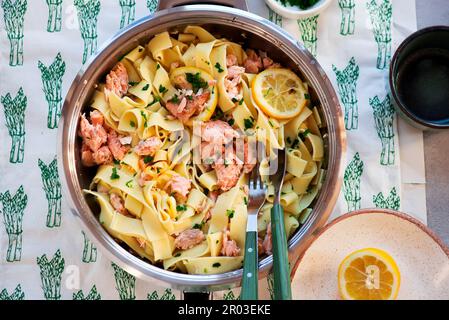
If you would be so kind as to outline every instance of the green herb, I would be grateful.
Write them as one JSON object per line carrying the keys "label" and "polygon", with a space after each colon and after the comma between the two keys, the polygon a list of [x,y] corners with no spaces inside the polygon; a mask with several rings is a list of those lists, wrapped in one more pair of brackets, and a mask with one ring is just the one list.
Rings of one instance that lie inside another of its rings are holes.
{"label": "green herb", "polygon": [[204,270],[204,273],[208,273],[208,272],[207,268],[204,268],[203,272]]}
{"label": "green herb", "polygon": [[222,112],[221,108],[216,108],[214,114],[212,118],[214,120],[219,120],[223,119],[224,115],[223,110]]}
{"label": "green herb", "polygon": [[244,203],[247,207],[248,203],[248,198],[246,197],[244,197]]}
{"label": "green herb", "polygon": [[267,89],[264,95],[264,98],[268,96],[271,91],[271,88],[268,89],[268,91]]}
{"label": "green herb", "polygon": [[149,89],[150,85],[148,84],[146,84],[142,89],[142,91],[147,91]]}
{"label": "green herb", "polygon": [[274,124],[270,121],[272,120],[268,120],[270,126],[273,127],[274,127]]}
{"label": "green herb", "polygon": [[281,195],[285,195],[286,193],[285,192],[281,192]]}
{"label": "green herb", "polygon": [[194,100],[193,99],[193,96],[192,95],[189,95],[185,97],[190,101]]}
{"label": "green herb", "polygon": [[220,64],[220,63],[217,62],[215,65],[215,67],[219,73],[220,73],[224,72],[224,68],[223,70]]}
{"label": "green herb", "polygon": [[172,97],[171,102],[172,102],[176,104],[179,103],[179,98],[177,94],[176,94]]}
{"label": "green herb", "polygon": [[180,257],[181,256],[181,252],[179,252],[175,254],[174,257]]}
{"label": "green herb", "polygon": [[157,64],[157,70],[160,69],[160,64]]}
{"label": "green herb", "polygon": [[287,140],[287,143],[291,144],[292,142],[290,137],[287,137],[286,142]]}
{"label": "green herb", "polygon": [[213,264],[212,267],[217,268],[221,267],[221,264],[218,262],[217,262]]}
{"label": "green herb", "polygon": [[234,97],[235,98],[233,98],[230,100],[234,103],[237,103],[239,100],[238,99]]}
{"label": "green herb", "polygon": [[140,82],[134,82],[130,81],[132,82],[128,82],[129,86],[134,86],[138,84]]}
{"label": "green herb", "polygon": [[203,220],[202,222],[198,224],[194,224],[193,229],[197,229],[201,230],[203,227],[205,223]]}
{"label": "green herb", "polygon": [[176,208],[177,211],[185,211],[187,210],[187,206],[184,204],[180,205],[177,205]]}
{"label": "green herb", "polygon": [[196,93],[201,88],[206,88],[208,87],[208,83],[204,80],[201,77],[199,72],[194,74],[192,73],[186,73],[186,79],[192,86],[193,91]]}
{"label": "green herb", "polygon": [[242,105],[244,101],[243,97],[239,102],[239,105]]}
{"label": "green herb", "polygon": [[120,165],[121,163],[121,161],[116,159],[113,160],[113,161],[115,165]]}
{"label": "green herb", "polygon": [[134,128],[135,126],[136,128],[136,123],[134,121],[130,121],[130,126]]}
{"label": "green herb", "polygon": [[307,92],[306,94],[305,92],[304,97],[306,100],[310,100],[310,96]]}
{"label": "green herb", "polygon": [[216,244],[220,243],[219,242],[219,240],[216,240]]}
{"label": "green herb", "polygon": [[227,121],[230,126],[233,126],[235,122],[235,120],[234,119],[230,119]]}
{"label": "green herb", "polygon": [[229,210],[226,210],[226,214],[229,218],[233,218],[234,216],[235,210],[231,209],[232,210],[227,209]]}
{"label": "green herb", "polygon": [[160,168],[157,168],[157,172],[159,175],[160,171]]}
{"label": "green herb", "polygon": [[170,195],[170,196],[174,197],[176,193],[175,192],[171,192]]}
{"label": "green herb", "polygon": [[151,106],[160,101],[160,98],[158,97],[154,97],[152,102],[151,103],[147,105],[147,107]]}
{"label": "green herb", "polygon": [[307,9],[316,4],[319,0],[280,0],[281,3],[285,6],[289,5],[292,6],[297,6],[302,9]]}
{"label": "green herb", "polygon": [[245,130],[247,130],[253,127],[254,125],[254,119],[255,118],[252,117],[244,119],[244,124]]}
{"label": "green herb", "polygon": [[110,177],[111,180],[116,180],[120,178],[120,177],[117,173],[117,168],[113,167],[115,168],[112,168],[112,173]]}
{"label": "green herb", "polygon": [[159,93],[163,94],[167,92],[168,90],[167,88],[162,85],[160,85],[159,88]]}
{"label": "green herb", "polygon": [[154,157],[150,156],[145,156],[143,159],[145,164],[151,163],[154,159]]}
{"label": "green herb", "polygon": [[144,126],[145,128],[148,127],[148,121],[147,116],[144,111],[141,110],[140,112],[142,117],[144,120]]}
{"label": "green herb", "polygon": [[308,135],[310,134],[310,130],[308,129],[307,128],[304,132],[300,132],[299,135],[299,137],[303,140],[305,140]]}
{"label": "green herb", "polygon": [[299,139],[295,139],[292,144],[291,147],[293,149],[295,149],[299,144]]}
{"label": "green herb", "polygon": [[127,181],[125,185],[129,188],[133,188],[133,180],[128,180],[130,181]]}

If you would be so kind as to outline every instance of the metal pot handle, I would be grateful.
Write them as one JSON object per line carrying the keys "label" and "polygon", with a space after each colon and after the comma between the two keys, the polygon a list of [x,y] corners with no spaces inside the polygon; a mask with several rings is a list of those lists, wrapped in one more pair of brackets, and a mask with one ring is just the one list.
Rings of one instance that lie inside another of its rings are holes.
{"label": "metal pot handle", "polygon": [[235,8],[243,10],[248,12],[248,8],[245,0],[203,0],[205,1],[199,0],[159,0],[158,10],[162,10],[184,5],[195,4],[208,4],[221,5]]}

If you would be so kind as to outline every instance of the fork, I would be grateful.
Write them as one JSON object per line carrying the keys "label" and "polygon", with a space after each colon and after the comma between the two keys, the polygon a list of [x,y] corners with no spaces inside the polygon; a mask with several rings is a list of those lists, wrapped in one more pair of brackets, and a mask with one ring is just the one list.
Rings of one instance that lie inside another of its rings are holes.
{"label": "fork", "polygon": [[249,182],[249,190],[248,213],[245,246],[243,274],[241,296],[242,300],[258,300],[258,246],[257,223],[258,214],[265,201],[266,191],[266,187],[259,173],[259,161],[257,164],[253,170],[252,170]]}
{"label": "fork", "polygon": [[278,150],[278,169],[276,173],[269,176],[275,190],[275,197],[271,211],[272,248],[273,260],[274,296],[275,300],[291,300],[292,296],[291,292],[290,271],[288,256],[287,238],[285,230],[283,209],[280,203],[280,197],[281,189],[286,171],[286,159],[285,150]]}

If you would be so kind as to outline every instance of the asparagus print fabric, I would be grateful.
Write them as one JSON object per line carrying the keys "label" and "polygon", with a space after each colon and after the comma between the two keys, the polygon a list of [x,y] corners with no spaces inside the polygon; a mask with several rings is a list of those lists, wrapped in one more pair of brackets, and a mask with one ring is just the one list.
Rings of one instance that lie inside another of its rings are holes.
{"label": "asparagus print fabric", "polygon": [[[73,299],[77,300],[126,299],[172,300],[181,298],[181,292],[138,279],[107,259],[91,240],[69,211],[61,191],[61,181],[57,166],[57,128],[65,95],[78,70],[101,45],[123,27],[155,10],[158,4],[153,0],[0,0],[0,136],[2,143],[0,147],[0,215],[2,222],[0,228],[0,299]],[[318,60],[332,82],[339,97],[344,115],[348,138],[347,162],[341,196],[334,212],[334,217],[350,210],[374,206],[399,209],[401,196],[396,119],[387,90],[387,70],[391,52],[391,13],[394,8],[393,0],[335,0],[326,12],[303,20],[288,20],[269,10],[263,0],[249,0],[248,4],[251,12],[261,15],[283,28],[306,47]],[[272,276],[260,281],[260,298],[270,299],[273,285]],[[238,299],[240,289],[214,293],[216,299]]]}

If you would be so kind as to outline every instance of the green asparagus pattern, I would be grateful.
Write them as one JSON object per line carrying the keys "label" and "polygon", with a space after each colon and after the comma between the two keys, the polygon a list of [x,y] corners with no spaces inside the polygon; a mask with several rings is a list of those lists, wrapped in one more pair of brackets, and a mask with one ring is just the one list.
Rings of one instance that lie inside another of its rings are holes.
{"label": "green asparagus pattern", "polygon": [[358,129],[358,110],[357,87],[357,81],[359,77],[359,67],[356,63],[354,57],[352,57],[349,62],[349,63],[345,69],[340,71],[335,65],[332,65],[332,68],[336,75],[336,79],[337,81],[339,94],[342,102],[345,108],[345,126],[347,130]]}
{"label": "green asparagus pattern", "polygon": [[97,249],[93,244],[88,238],[84,231],[82,231],[84,242],[82,260],[85,264],[86,263],[96,262],[97,258]]}
{"label": "green asparagus pattern", "polygon": [[98,35],[97,28],[98,16],[101,8],[101,4],[99,0],[74,0],[74,4],[77,9],[81,35],[84,42],[83,58],[82,62],[85,63],[90,56],[94,54],[97,48],[97,39]]}
{"label": "green asparagus pattern", "polygon": [[275,12],[270,8],[268,7],[269,16],[269,20],[274,23],[281,27],[282,27],[283,23],[283,17]]}
{"label": "green asparagus pattern", "polygon": [[317,31],[319,14],[311,17],[297,20],[301,35],[301,37],[305,47],[306,47],[315,58],[317,54]]}
{"label": "green asparagus pattern", "polygon": [[2,194],[0,192],[0,201],[2,204],[2,208],[4,224],[8,235],[8,246],[6,260],[7,262],[21,261],[22,243],[22,234],[23,230],[22,227],[24,211],[27,205],[28,198],[24,191],[23,186],[21,186],[13,197],[8,190]]}
{"label": "green asparagus pattern", "polygon": [[57,163],[56,157],[52,162],[47,165],[40,159],[38,159],[38,165],[40,169],[43,186],[43,189],[45,193],[48,204],[48,208],[46,222],[46,226],[50,228],[59,227],[61,224],[61,216],[62,212],[61,207],[61,200],[62,196],[61,189],[61,185],[58,172]]}
{"label": "green asparagus pattern", "polygon": [[360,157],[359,153],[355,153],[354,157],[347,167],[344,173],[343,190],[345,199],[348,207],[348,211],[352,211],[357,210],[361,208],[361,176],[363,172],[364,164]]}
{"label": "green asparagus pattern", "polygon": [[367,3],[367,8],[369,13],[374,35],[375,40],[378,46],[377,69],[384,69],[388,68],[391,57],[391,42],[392,38],[391,31],[392,4],[390,0],[379,0],[381,4],[378,4],[376,0],[372,0]]}
{"label": "green asparagus pattern", "polygon": [[101,296],[100,293],[97,292],[97,289],[95,285],[94,284],[87,296],[85,296],[82,290],[77,291],[79,292],[73,293],[73,300],[101,300]]}
{"label": "green asparagus pattern", "polygon": [[353,35],[355,30],[355,5],[354,0],[338,0],[339,8],[340,6],[342,16],[341,21],[340,30],[340,34],[344,36],[349,35]]}
{"label": "green asparagus pattern", "polygon": [[158,7],[158,0],[147,0],[147,7],[151,14],[155,12],[156,12],[156,11]]}
{"label": "green asparagus pattern", "polygon": [[135,0],[119,0],[119,1],[121,8],[121,15],[120,28],[123,28],[134,21],[135,19],[135,7],[136,3]]}
{"label": "green asparagus pattern", "polygon": [[45,254],[40,257],[37,257],[37,263],[40,269],[40,275],[42,284],[42,288],[44,292],[44,296],[46,300],[57,300],[61,299],[61,281],[62,275],[65,265],[65,261],[61,254],[60,250],[58,249],[53,257],[49,262]]}
{"label": "green asparagus pattern", "polygon": [[21,287],[20,283],[11,294],[8,294],[8,293],[5,287],[0,293],[0,301],[24,300],[25,296],[25,295],[21,288]]}
{"label": "green asparagus pattern", "polygon": [[47,25],[47,31],[51,33],[56,32],[60,32],[62,27],[62,4],[63,0],[46,0],[46,2],[48,6],[48,12],[49,10]]}
{"label": "green asparagus pattern", "polygon": [[24,17],[27,10],[27,0],[1,0],[1,6],[4,12],[4,17],[5,29],[7,33],[8,38],[10,42],[10,49],[9,66],[22,66],[24,61],[23,52],[24,24]]}
{"label": "green asparagus pattern", "polygon": [[25,112],[27,105],[27,98],[24,93],[22,88],[20,88],[14,100],[8,92],[5,96],[2,96],[0,100],[4,107],[4,111],[6,122],[6,126],[12,141],[10,152],[10,157],[9,161],[12,163],[23,163],[24,159],[25,141]]}
{"label": "green asparagus pattern", "polygon": [[62,102],[62,79],[65,73],[66,65],[62,58],[59,52],[51,65],[47,67],[40,61],[38,61],[38,68],[40,69],[43,86],[43,90],[48,106],[47,127],[51,129],[57,128],[59,120],[61,116]]}
{"label": "green asparagus pattern", "polygon": [[275,300],[274,289],[274,277],[272,272],[270,272],[267,277],[267,281],[268,289],[270,296],[271,300]]}
{"label": "green asparagus pattern", "polygon": [[240,296],[237,296],[237,298],[232,290],[230,290],[230,291],[224,294],[223,295],[223,300],[240,300]]}
{"label": "green asparagus pattern", "polygon": [[135,286],[136,278],[132,275],[128,273],[124,270],[114,263],[111,263],[114,271],[114,275],[116,284],[116,288],[119,294],[120,300],[136,300],[135,291]]}
{"label": "green asparagus pattern", "polygon": [[157,291],[153,291],[150,295],[150,292],[147,296],[147,300],[176,300],[176,298],[171,289],[167,288],[164,292],[162,296],[159,297],[159,296]]}
{"label": "green asparagus pattern", "polygon": [[379,208],[387,209],[396,210],[396,211],[400,209],[400,198],[398,194],[397,193],[396,188],[393,187],[388,196],[388,197],[385,198],[381,191],[376,195],[373,196],[373,202],[376,207]]}
{"label": "green asparagus pattern", "polygon": [[394,165],[395,162],[394,121],[395,110],[391,102],[390,96],[387,94],[386,98],[381,102],[377,95],[373,99],[369,99],[369,103],[373,109],[373,113],[375,125],[378,135],[381,141],[382,149],[380,159],[380,165]]}

